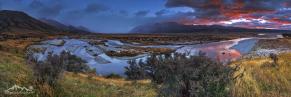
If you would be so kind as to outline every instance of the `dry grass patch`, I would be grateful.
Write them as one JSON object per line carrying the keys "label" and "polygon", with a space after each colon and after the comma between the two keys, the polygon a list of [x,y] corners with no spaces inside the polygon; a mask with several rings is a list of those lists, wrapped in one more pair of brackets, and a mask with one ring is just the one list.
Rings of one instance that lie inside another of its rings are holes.
{"label": "dry grass patch", "polygon": [[70,73],[66,72],[64,77],[60,82],[65,91],[67,95],[63,95],[65,96],[72,97],[155,97],[156,93],[154,88],[150,83],[150,82],[146,80],[134,82],[132,81],[127,81],[123,79],[108,79],[96,76],[91,78],[88,78],[88,76],[84,74],[78,74]]}
{"label": "dry grass patch", "polygon": [[237,62],[232,63],[231,66],[235,67],[237,64],[240,68],[233,75],[235,79],[234,79],[232,84],[231,87],[232,96],[237,97],[255,97],[253,96],[262,97],[290,97],[291,93],[291,75],[290,77],[291,71],[291,54],[282,54],[280,55],[279,56],[279,61],[277,66],[273,66],[268,64],[272,64],[273,61],[269,58],[244,59]]}

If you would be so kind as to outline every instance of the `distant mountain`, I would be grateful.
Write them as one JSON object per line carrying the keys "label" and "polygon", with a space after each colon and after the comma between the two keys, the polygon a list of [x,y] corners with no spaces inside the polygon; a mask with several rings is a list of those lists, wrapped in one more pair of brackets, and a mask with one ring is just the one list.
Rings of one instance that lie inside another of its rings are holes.
{"label": "distant mountain", "polygon": [[42,22],[30,16],[23,12],[18,11],[2,10],[0,12],[0,32],[15,32],[22,33],[27,32],[50,33],[55,33],[60,32],[60,30],[52,26]]}
{"label": "distant mountain", "polygon": [[141,25],[134,28],[129,32],[132,33],[185,33],[202,32],[291,32],[291,31],[287,30],[282,30],[264,29],[252,29],[236,27],[225,26],[217,25],[187,25],[179,24],[175,22],[166,22],[162,23],[158,23]]}
{"label": "distant mountain", "polygon": [[90,33],[91,32],[88,28],[81,26],[77,27],[70,25],[66,25],[59,22],[55,20],[43,18],[39,19],[43,22],[55,27],[61,30],[68,32],[83,33]]}

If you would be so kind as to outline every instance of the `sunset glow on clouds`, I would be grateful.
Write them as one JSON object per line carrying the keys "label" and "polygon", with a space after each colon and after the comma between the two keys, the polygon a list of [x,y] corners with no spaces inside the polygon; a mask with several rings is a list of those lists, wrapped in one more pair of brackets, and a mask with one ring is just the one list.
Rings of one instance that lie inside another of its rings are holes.
{"label": "sunset glow on clouds", "polygon": [[268,28],[281,29],[290,29],[291,20],[290,15],[291,17],[291,1],[289,0],[168,0],[166,4],[167,7],[184,7],[186,6],[194,9],[196,18],[192,20],[189,20],[181,22],[188,25],[192,23],[195,24],[216,24],[221,25],[234,26],[252,28],[263,28],[270,29]]}

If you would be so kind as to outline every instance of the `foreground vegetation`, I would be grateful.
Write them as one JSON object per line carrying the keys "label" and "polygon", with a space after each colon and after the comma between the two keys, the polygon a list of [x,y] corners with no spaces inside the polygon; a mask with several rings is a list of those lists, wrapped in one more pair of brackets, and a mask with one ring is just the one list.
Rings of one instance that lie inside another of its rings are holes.
{"label": "foreground vegetation", "polygon": [[213,61],[202,54],[202,53],[198,56],[189,56],[185,54],[174,53],[173,56],[169,55],[160,55],[156,56],[154,55],[148,58],[146,62],[139,61],[137,64],[135,60],[130,62],[130,66],[126,68],[126,73],[129,79],[142,79],[147,78],[152,80],[153,84],[155,84],[160,87],[156,87],[159,97],[223,97],[228,96],[227,84],[229,83],[232,72],[232,69],[219,63]]}
{"label": "foreground vegetation", "polygon": [[231,66],[239,66],[240,68],[234,73],[233,77],[236,78],[232,81],[231,88],[231,95],[234,97],[290,97],[291,95],[291,75],[290,77],[291,71],[291,55],[290,53],[288,54],[282,54],[278,56],[278,61],[276,65],[271,58],[261,58],[249,59],[245,59],[232,63]]}
{"label": "foreground vegetation", "polygon": [[128,81],[124,79],[111,79],[100,77],[93,77],[91,78],[84,74],[80,74],[66,73],[64,77],[60,82],[64,90],[66,95],[64,96],[69,97],[154,97],[156,96],[156,92],[155,87],[151,85],[149,80],[144,80],[133,82],[135,81]]}
{"label": "foreground vegetation", "polygon": [[255,47],[257,49],[271,49],[284,48],[291,49],[291,39],[289,38],[283,38],[281,39],[275,39],[269,40],[271,39],[265,39],[259,40]]}
{"label": "foreground vegetation", "polygon": [[[0,51],[1,56],[0,57],[0,97],[11,97],[9,96],[16,97],[40,97],[44,92],[49,94],[46,96],[55,97],[154,97],[156,94],[155,90],[149,81],[145,80],[139,81],[133,82],[135,81],[127,81],[123,79],[107,79],[102,77],[94,76],[88,76],[88,74],[81,73],[65,72],[61,75],[63,76],[57,80],[59,86],[54,88],[47,84],[43,84],[41,89],[38,82],[34,79],[36,79],[33,73],[33,69],[28,65],[27,66],[25,61],[24,56]],[[17,85],[23,87],[30,88],[28,87],[33,87],[34,93],[30,94],[6,94],[3,92],[14,85]],[[52,89],[57,89],[57,91]]]}
{"label": "foreground vegetation", "polygon": [[[237,62],[233,62],[230,66],[235,67],[240,67],[233,73],[233,79],[227,86],[229,90],[229,96],[238,97],[251,97],[255,96],[260,97],[287,97],[291,95],[291,76],[290,78],[291,70],[291,59],[291,54],[282,54],[278,56],[278,61],[276,65],[273,65],[273,60],[267,57],[265,58],[243,59]],[[58,95],[64,97],[128,97],[153,97],[157,95],[157,91],[155,86],[148,80],[134,81],[129,81],[122,79],[110,79],[101,77],[93,76],[88,76],[87,74],[79,73],[65,72],[62,78],[59,79],[58,82],[62,91],[56,92],[52,96]],[[3,91],[11,87],[15,84],[24,87],[34,87],[36,93],[32,94],[18,95],[18,97],[33,97],[41,93],[36,87],[32,69],[27,65],[25,65],[25,61],[22,56],[0,51],[1,54],[0,59],[0,72],[1,70],[0,79],[0,96],[3,97],[8,96]],[[51,88],[47,87],[49,89]]]}
{"label": "foreground vegetation", "polygon": [[[34,82],[33,78],[32,69],[30,69],[26,64],[25,66],[25,62],[24,58],[18,56],[21,56],[1,51],[0,52],[0,73],[0,97],[6,97],[9,95],[5,95],[4,92],[7,89],[13,86],[14,85],[20,85],[26,87],[32,86]],[[32,95],[27,95],[27,97],[31,96]]]}
{"label": "foreground vegetation", "polygon": [[[177,64],[185,64],[182,60],[183,58],[170,61],[170,63],[165,63],[166,60],[154,64],[161,64],[158,68],[162,68],[160,72],[170,76],[157,76],[157,80],[129,80],[121,78],[107,78],[101,77],[87,73],[78,69],[70,69],[61,73],[59,78],[55,81],[58,83],[55,88],[48,84],[42,84],[42,86],[37,82],[34,69],[30,65],[26,63],[23,52],[23,48],[25,48],[26,44],[19,47],[14,47],[6,44],[22,44],[16,41],[17,42],[1,42],[0,53],[0,97],[41,97],[45,97],[40,95],[44,92],[49,94],[45,96],[55,97],[149,97],[162,96],[166,97],[170,95],[175,95],[176,91],[174,87],[182,87],[181,90],[189,88],[190,87],[184,87],[188,80],[182,79],[183,78],[195,78],[196,75],[202,75],[199,73],[191,72],[198,67],[194,67],[182,65],[180,66],[171,64],[171,62]],[[267,57],[244,59],[231,63],[229,66],[235,69],[228,83],[214,88],[209,88],[206,83],[202,88],[205,89],[210,90],[212,96],[251,97],[290,97],[291,93],[291,53],[277,55],[278,60],[274,63],[274,59]],[[34,93],[30,94],[17,94],[9,95],[3,92],[14,85],[28,88],[33,87]],[[267,40],[261,41],[263,45],[258,45],[262,48],[275,48],[278,46],[272,46],[291,42],[287,39],[280,39],[270,45],[268,44],[274,40]],[[213,73],[211,68],[203,72],[211,72],[207,74]],[[285,48],[290,48],[290,45],[280,45]],[[162,83],[153,82],[159,80],[158,78],[162,79]],[[207,93],[205,92],[197,91],[193,93]],[[205,80],[193,81],[199,83]],[[221,76],[213,78],[221,79]],[[175,79],[166,81],[163,79],[171,79]],[[209,81],[204,82],[214,83],[218,81],[213,82]],[[188,93],[187,95],[182,95],[185,97],[189,97]],[[132,76],[136,78],[143,76]],[[209,64],[216,64],[209,61]],[[77,67],[71,64],[70,67]],[[149,79],[153,78],[151,77],[145,76]],[[172,66],[164,66],[168,64]],[[226,76],[222,76],[222,78],[226,78]],[[195,96],[191,94],[190,97]],[[137,73],[141,73],[138,70]],[[188,60],[187,62],[192,62]],[[34,43],[32,42],[28,44]]]}

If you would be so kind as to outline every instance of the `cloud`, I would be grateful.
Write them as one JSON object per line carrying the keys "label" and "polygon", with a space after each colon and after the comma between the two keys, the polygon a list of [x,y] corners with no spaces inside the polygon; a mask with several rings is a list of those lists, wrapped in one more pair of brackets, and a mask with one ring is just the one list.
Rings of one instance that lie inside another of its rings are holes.
{"label": "cloud", "polygon": [[126,16],[130,15],[129,14],[129,12],[125,10],[121,10],[120,9],[119,14]]}
{"label": "cloud", "polygon": [[32,1],[28,6],[31,8],[36,9],[42,8],[44,5],[44,4],[37,0]]}
{"label": "cloud", "polygon": [[96,3],[92,3],[88,4],[84,10],[85,12],[92,13],[97,13],[109,10],[110,8],[104,5]]}
{"label": "cloud", "polygon": [[243,15],[255,13],[266,13],[273,12],[284,6],[289,6],[291,2],[287,0],[168,0],[166,3],[166,7],[188,7],[192,8],[197,11],[197,16],[203,18],[210,18],[218,16],[223,16],[226,18],[235,18],[239,17]]}
{"label": "cloud", "polygon": [[65,9],[63,5],[62,4],[58,2],[54,2],[51,4],[45,4],[39,1],[39,0],[35,0],[31,2],[28,6],[30,10],[35,10],[38,16],[40,17],[53,18],[57,16]]}
{"label": "cloud", "polygon": [[148,10],[141,10],[143,11],[139,11],[135,13],[135,16],[142,17],[146,16],[149,12]]}
{"label": "cloud", "polygon": [[45,7],[44,7],[38,11],[42,16],[53,17],[55,17],[59,15],[63,9],[63,6],[59,4],[55,4],[57,5],[52,5],[48,7],[49,6]]}
{"label": "cloud", "polygon": [[[181,21],[179,21],[185,24],[197,23],[201,23],[202,24],[206,22],[212,24],[210,23],[224,21],[229,21],[234,19],[238,19],[242,18],[247,19],[263,19],[267,21],[274,22],[275,25],[291,24],[291,19],[290,21],[291,12],[290,14],[291,8],[290,10],[291,4],[290,0],[167,0],[165,6],[169,8],[178,7],[187,7],[191,8],[195,10],[195,14],[190,14],[192,15],[196,17],[197,18],[191,19],[188,18]],[[250,25],[255,26],[256,24],[268,27],[273,25],[268,25],[264,24],[264,25],[256,23],[257,22],[252,22],[248,23],[237,23],[234,25]]]}
{"label": "cloud", "polygon": [[156,12],[155,15],[157,16],[161,16],[167,14],[169,11],[165,9],[163,9],[161,10]]}

